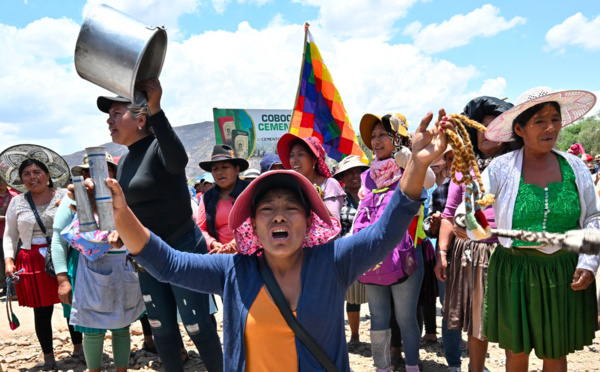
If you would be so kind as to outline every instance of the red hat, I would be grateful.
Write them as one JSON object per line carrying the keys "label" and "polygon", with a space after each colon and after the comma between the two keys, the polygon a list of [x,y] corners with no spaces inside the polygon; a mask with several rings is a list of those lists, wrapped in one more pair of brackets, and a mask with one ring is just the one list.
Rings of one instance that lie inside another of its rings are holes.
{"label": "red hat", "polygon": [[307,138],[300,137],[291,133],[285,133],[279,140],[277,144],[277,151],[283,166],[287,169],[291,169],[290,158],[291,144],[297,141],[302,141],[310,150],[317,159],[317,165],[316,172],[330,179],[331,173],[325,162],[325,151],[320,140],[316,137],[305,137]]}
{"label": "red hat", "polygon": [[299,192],[307,208],[316,214],[329,226],[333,226],[329,212],[318,193],[308,179],[299,173],[291,170],[275,170],[266,172],[261,175],[252,182],[238,197],[229,215],[229,226],[231,230],[234,230],[244,223],[247,219],[251,217],[253,205],[259,197],[269,190],[281,187]]}

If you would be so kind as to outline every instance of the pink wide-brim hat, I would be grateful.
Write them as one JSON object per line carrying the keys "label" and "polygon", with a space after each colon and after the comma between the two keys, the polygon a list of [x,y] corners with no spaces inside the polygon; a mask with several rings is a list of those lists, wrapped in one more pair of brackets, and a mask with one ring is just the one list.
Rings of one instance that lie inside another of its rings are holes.
{"label": "pink wide-brim hat", "polygon": [[234,230],[242,225],[247,219],[251,217],[252,205],[255,196],[260,191],[265,189],[286,188],[293,188],[301,190],[307,198],[311,211],[318,215],[327,225],[333,226],[329,212],[315,188],[306,177],[297,172],[290,170],[272,170],[264,173],[254,180],[250,184],[238,197],[229,215],[229,226],[231,230]]}
{"label": "pink wide-brim hat", "polygon": [[557,102],[561,108],[562,126],[564,127],[571,124],[582,117],[592,109],[596,102],[596,96],[591,92],[580,90],[570,90],[553,92],[551,88],[545,87],[537,87],[527,91],[516,99],[515,106],[501,114],[492,121],[487,128],[485,135],[487,139],[498,142],[510,142],[514,140],[513,135],[513,123],[516,118],[526,110],[538,104],[548,102]]}

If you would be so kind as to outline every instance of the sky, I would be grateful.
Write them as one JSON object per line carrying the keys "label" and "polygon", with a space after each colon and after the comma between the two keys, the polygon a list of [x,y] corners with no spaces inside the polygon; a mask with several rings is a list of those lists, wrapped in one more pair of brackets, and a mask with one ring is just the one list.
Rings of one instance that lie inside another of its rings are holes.
{"label": "sky", "polygon": [[[600,6],[597,0],[569,1],[556,0],[540,1],[358,0],[103,0],[108,4],[149,25],[165,25],[170,39],[160,80],[163,87],[162,107],[173,126],[213,120],[211,108],[292,109],[297,91],[303,47],[304,22],[309,22],[311,32],[338,89],[356,133],[362,114],[396,112],[404,114],[413,130],[427,112],[445,108],[448,113],[460,113],[469,99],[488,94],[514,102],[524,91],[537,86],[547,86],[555,90],[578,89],[591,91],[600,96]],[[96,108],[96,98],[109,92],[79,77],[74,66],[74,49],[81,25],[89,9],[102,1],[92,0],[0,0],[0,150],[19,143],[41,144],[65,155],[111,141],[105,115]],[[599,103],[592,112],[600,112]]]}

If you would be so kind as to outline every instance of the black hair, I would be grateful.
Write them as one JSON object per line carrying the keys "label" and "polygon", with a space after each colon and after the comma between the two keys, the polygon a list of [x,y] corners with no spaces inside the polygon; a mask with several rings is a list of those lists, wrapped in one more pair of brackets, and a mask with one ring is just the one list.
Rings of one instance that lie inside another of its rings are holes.
{"label": "black hair", "polygon": [[[514,106],[513,104],[495,97],[487,96],[481,96],[473,99],[468,102],[463,109],[463,115],[482,124],[485,117],[489,115],[497,117]],[[479,159],[483,159],[484,157],[483,153],[479,150],[477,138],[477,130],[469,126],[465,125],[470,140],[472,144],[475,156]],[[513,150],[512,145],[507,143],[501,153],[506,153]]]}
{"label": "black hair", "polygon": [[[22,175],[24,171],[24,169],[32,165],[36,165],[41,169],[47,174],[49,175],[50,173],[46,165],[42,162],[36,159],[27,159],[23,161],[19,167],[19,176],[22,182]],[[54,187],[54,185],[51,176],[49,179],[49,187]]]}
{"label": "black hair", "polygon": [[318,159],[318,158],[313,152],[305,141],[301,139],[297,139],[295,140],[290,142],[289,146],[288,155],[287,153],[288,157],[293,147],[297,145],[301,145],[310,156],[314,159]]}
{"label": "black hair", "polygon": [[251,209],[251,217],[254,218],[256,214],[256,208],[268,192],[278,190],[282,190],[290,192],[293,194],[295,199],[304,207],[306,216],[307,217],[311,216],[312,209],[309,200],[307,196],[292,176],[283,174],[277,174],[267,178],[268,182],[264,181],[257,187],[252,198]]}
{"label": "black hair", "polygon": [[524,146],[524,143],[522,137],[518,136],[514,128],[518,125],[522,128],[526,125],[529,120],[538,112],[545,107],[550,106],[554,107],[559,114],[561,114],[561,109],[559,104],[554,101],[550,101],[537,104],[531,107],[524,111],[516,117],[513,121],[512,129],[513,135],[512,135],[515,140],[516,147],[520,148]]}

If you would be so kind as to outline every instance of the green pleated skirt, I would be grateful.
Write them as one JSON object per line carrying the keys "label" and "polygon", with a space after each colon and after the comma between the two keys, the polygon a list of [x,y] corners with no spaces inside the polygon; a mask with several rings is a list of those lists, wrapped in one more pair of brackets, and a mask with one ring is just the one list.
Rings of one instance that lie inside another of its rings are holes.
{"label": "green pleated skirt", "polygon": [[584,291],[575,291],[570,288],[577,263],[577,254],[561,251],[549,255],[534,249],[508,249],[498,246],[490,257],[484,307],[484,334],[490,342],[497,342],[501,348],[510,350],[514,353],[530,353],[533,349],[537,358],[557,359],[593,343],[598,324],[596,289],[595,281]]}

